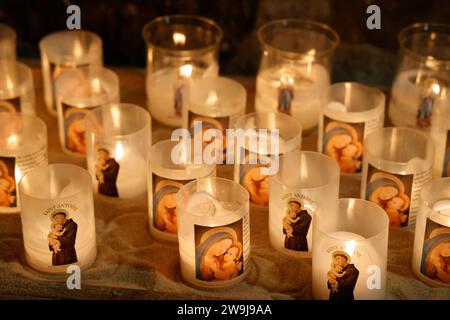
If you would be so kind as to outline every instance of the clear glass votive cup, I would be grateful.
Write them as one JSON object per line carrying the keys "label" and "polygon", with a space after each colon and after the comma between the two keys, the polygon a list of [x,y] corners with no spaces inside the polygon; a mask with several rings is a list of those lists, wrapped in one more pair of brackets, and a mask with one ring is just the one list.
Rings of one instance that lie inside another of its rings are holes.
{"label": "clear glass votive cup", "polygon": [[321,211],[316,214],[313,230],[314,248],[312,255],[312,289],[313,297],[318,300],[384,300],[386,295],[387,261],[389,223],[386,214],[377,204],[361,199],[338,199],[337,204],[337,210],[326,212]]}
{"label": "clear glass votive cup", "polygon": [[119,102],[119,78],[111,69],[102,68],[95,72],[90,72],[82,68],[67,71],[57,77],[55,84],[60,143],[64,151],[73,155],[85,156],[86,152],[85,129],[85,117],[88,111],[105,104]]}
{"label": "clear glass votive cup", "polygon": [[47,129],[45,124],[39,117],[17,113],[0,112],[0,213],[12,213],[20,211],[20,194],[18,186],[21,177],[34,168],[47,163]]}
{"label": "clear glass votive cup", "polygon": [[87,166],[92,178],[92,182],[97,193],[107,197],[125,199],[139,197],[147,192],[147,153],[151,143],[151,119],[147,110],[136,105],[123,103],[103,105],[88,112],[85,119],[86,133],[86,150]]}
{"label": "clear glass votive cup", "polygon": [[279,156],[285,153],[300,149],[302,137],[302,128],[299,122],[291,116],[285,114],[272,112],[257,112],[244,115],[237,120],[235,127],[237,129],[236,134],[244,136],[235,140],[235,148],[236,152],[235,156],[234,181],[241,184],[250,194],[250,204],[263,207],[268,206],[269,200],[269,176],[277,173],[279,166]]}
{"label": "clear glass votive cup", "polygon": [[412,260],[412,267],[413,271],[420,280],[433,287],[443,287],[450,288],[450,266],[449,262],[450,258],[450,178],[442,178],[433,180],[424,186],[421,191],[420,204],[420,209],[417,216],[414,245]]}
{"label": "clear glass votive cup", "polygon": [[60,74],[69,69],[82,67],[94,70],[103,68],[103,61],[102,40],[97,34],[83,30],[64,30],[52,33],[42,38],[39,45],[41,56],[42,73],[43,77],[44,98],[48,111],[55,116],[57,115],[57,110],[55,98],[55,80]]}
{"label": "clear glass votive cup", "polygon": [[34,82],[31,68],[24,64],[14,61],[9,60],[8,62],[4,61],[0,61],[0,112],[10,112],[14,113],[19,112],[32,115],[35,113],[34,108],[35,101]]}
{"label": "clear glass votive cup", "polygon": [[249,213],[249,196],[247,191],[233,181],[221,178],[210,177],[196,180],[185,185],[179,190],[176,198],[178,225],[178,234],[181,274],[184,282],[192,286],[207,289],[227,287],[243,280],[247,275],[250,269],[250,236]]}
{"label": "clear glass votive cup", "polygon": [[147,104],[153,118],[166,125],[174,127],[181,127],[182,123],[185,89],[192,79],[215,77],[219,74],[218,54],[219,46],[222,39],[222,29],[213,21],[203,17],[191,15],[169,15],[155,18],[143,27],[142,34],[147,46],[147,75],[146,80]]}
{"label": "clear glass votive cup", "polygon": [[286,253],[294,254],[300,257],[310,257],[313,250],[312,228],[317,212],[321,212],[326,215],[336,209],[336,201],[339,196],[339,184],[340,178],[339,167],[336,161],[318,152],[302,151],[297,150],[285,154],[280,157],[280,166],[277,174],[270,176],[269,229],[270,244],[276,249]]}
{"label": "clear glass votive cup", "polygon": [[426,23],[416,23],[406,27],[398,35],[399,47],[399,63],[397,69],[397,73],[392,86],[389,107],[389,116],[392,123],[396,126],[410,127],[425,130],[429,129],[442,109],[446,109],[450,103],[450,25],[446,24],[424,22]]}
{"label": "clear glass votive cup", "polygon": [[12,61],[16,60],[17,53],[16,44],[17,39],[17,35],[14,29],[8,25],[0,22],[0,60]]}
{"label": "clear glass votive cup", "polygon": [[341,173],[362,173],[363,144],[364,140],[367,135],[383,127],[384,120],[385,100],[385,96],[383,92],[377,88],[354,82],[343,82],[334,84],[330,86],[327,100],[322,108],[321,115],[319,121],[318,151],[330,156],[338,162],[340,167]]}
{"label": "clear glass votive cup", "polygon": [[[216,164],[195,164],[190,160],[182,157],[187,155],[182,146],[179,142],[170,140],[164,140],[153,145],[150,149],[148,155],[148,192],[149,224],[150,232],[154,238],[161,240],[177,242],[177,221],[176,194],[186,184],[194,180],[215,175],[216,171]],[[180,157],[175,159],[172,157]]]}
{"label": "clear glass votive cup", "polygon": [[364,143],[364,151],[363,174],[361,184],[361,198],[377,203],[385,210],[391,227],[404,227],[414,224],[419,204],[419,195],[423,185],[432,179],[432,169],[434,158],[434,148],[432,140],[426,135],[415,129],[398,127],[381,128],[367,136]]}
{"label": "clear glass votive cup", "polygon": [[93,195],[89,173],[84,169],[78,166],[67,164],[51,164],[37,167],[25,175],[19,183],[22,210],[21,217],[26,261],[33,268],[42,272],[53,273],[66,273],[69,265],[78,265],[82,270],[88,267],[96,260],[96,240]]}
{"label": "clear glass votive cup", "polygon": [[312,21],[296,19],[281,19],[268,22],[260,27],[257,34],[262,52],[261,61],[256,81],[255,110],[285,113],[293,116],[301,123],[304,133],[309,133],[317,126],[322,102],[323,92],[330,83],[331,60],[335,50],[339,44],[339,35],[327,25]]}

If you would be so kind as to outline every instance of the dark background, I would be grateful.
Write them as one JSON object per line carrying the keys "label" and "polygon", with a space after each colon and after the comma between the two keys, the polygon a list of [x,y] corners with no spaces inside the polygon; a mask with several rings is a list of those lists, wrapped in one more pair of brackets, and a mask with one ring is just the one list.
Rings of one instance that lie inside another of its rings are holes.
{"label": "dark background", "polygon": [[[48,0],[0,0],[0,21],[8,24],[17,30],[18,38],[18,51],[21,58],[39,58],[38,43],[41,38],[48,33],[65,28],[67,16],[66,9],[67,5],[74,4],[81,6],[81,27],[98,33],[103,39],[105,65],[145,67],[145,45],[141,35],[141,28],[154,17],[166,14],[185,13],[202,15],[216,20],[224,31],[224,39],[220,52],[221,73],[226,74],[254,76],[257,70],[259,59],[259,48],[255,34],[258,27],[265,22],[277,18],[305,18],[327,23],[337,31],[341,38],[341,43],[336,53],[333,74],[333,81],[342,81],[351,80],[373,84],[389,86],[394,75],[397,58],[397,35],[401,28],[415,22],[429,21],[450,23],[450,0],[382,0],[378,1],[362,0],[149,0],[82,0],[78,1]],[[381,9],[381,30],[367,30],[366,25],[366,9],[371,4],[378,4]]]}

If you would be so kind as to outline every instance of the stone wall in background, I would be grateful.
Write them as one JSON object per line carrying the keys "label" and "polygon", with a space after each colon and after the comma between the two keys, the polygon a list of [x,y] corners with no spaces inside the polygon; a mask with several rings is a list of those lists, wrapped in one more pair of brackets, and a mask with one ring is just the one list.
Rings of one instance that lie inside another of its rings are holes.
{"label": "stone wall in background", "polygon": [[[306,0],[128,0],[121,1],[101,0],[82,0],[78,1],[48,0],[31,1],[25,0],[1,0],[0,5],[0,21],[8,23],[16,29],[19,37],[19,56],[29,58],[38,58],[39,54],[37,45],[40,38],[48,33],[65,27],[66,16],[65,9],[68,4],[78,4],[82,11],[82,28],[97,32],[104,40],[105,64],[125,66],[145,66],[145,47],[141,35],[142,26],[153,18],[160,15],[178,13],[199,14],[216,20],[224,30],[224,40],[221,50],[221,73],[253,76],[257,70],[260,51],[255,35],[258,27],[266,21],[279,18],[297,18],[312,19],[329,24],[340,34],[342,42],[336,54],[333,81],[353,80],[373,84],[390,86],[396,65],[397,35],[400,29],[411,23],[421,21],[436,21],[450,23],[450,1],[446,0]],[[366,9],[369,4],[380,5],[382,18],[382,30],[368,30],[365,23],[367,18]]]}

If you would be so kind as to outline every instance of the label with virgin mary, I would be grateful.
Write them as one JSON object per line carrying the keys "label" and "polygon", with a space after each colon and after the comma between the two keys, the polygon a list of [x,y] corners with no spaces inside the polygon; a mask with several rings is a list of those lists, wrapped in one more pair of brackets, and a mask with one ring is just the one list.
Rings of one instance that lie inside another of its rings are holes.
{"label": "label with virgin mary", "polygon": [[0,208],[17,208],[17,187],[15,175],[16,159],[15,157],[0,157]]}
{"label": "label with virgin mary", "polygon": [[441,225],[430,217],[428,217],[426,223],[422,255],[420,265],[420,272],[426,277],[435,285],[440,285],[444,284],[450,286],[450,226]]}
{"label": "label with virgin mary", "polygon": [[248,252],[246,252],[248,237],[248,228],[243,227],[249,222],[240,219],[235,222],[224,226],[211,227],[196,225],[194,226],[195,240],[195,265],[196,279],[204,281],[223,281],[235,279],[244,273],[247,268]]}
{"label": "label with virgin mary", "polygon": [[154,173],[152,175],[152,209],[151,223],[153,227],[162,232],[175,235],[177,234],[177,226],[176,203],[176,196],[180,188],[185,184],[193,180],[181,180],[167,179],[159,176]]}
{"label": "label with virgin mary", "polygon": [[82,154],[86,154],[85,129],[85,117],[88,112],[97,106],[82,108],[75,107],[65,103],[62,103],[63,122],[64,136],[64,147],[68,150],[75,153]]}
{"label": "label with virgin mary", "polygon": [[362,170],[363,142],[364,138],[365,123],[347,123],[331,119],[326,116],[324,116],[322,152],[336,160],[340,167],[341,173],[360,173]]}
{"label": "label with virgin mary", "polygon": [[390,173],[380,170],[369,164],[368,167],[367,182],[365,199],[374,202],[384,209],[389,218],[389,223],[391,227],[399,227],[408,226],[410,219],[414,174],[409,174],[403,175]]}
{"label": "label with virgin mary", "polygon": [[442,177],[450,177],[450,130],[448,130],[446,134],[445,149],[444,154],[444,158],[442,170]]}

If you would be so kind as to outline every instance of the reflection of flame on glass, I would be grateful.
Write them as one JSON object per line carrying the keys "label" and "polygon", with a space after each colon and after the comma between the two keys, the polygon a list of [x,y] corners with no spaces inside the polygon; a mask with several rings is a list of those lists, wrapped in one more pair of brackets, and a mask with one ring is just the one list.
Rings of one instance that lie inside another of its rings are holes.
{"label": "reflection of flame on glass", "polygon": [[280,81],[282,85],[289,86],[293,85],[294,81],[294,79],[292,75],[289,71],[285,69],[281,69],[280,73],[281,73]]}
{"label": "reflection of flame on glass", "polygon": [[18,139],[16,135],[15,134],[11,134],[7,139],[7,143],[9,147],[17,147],[18,145]]}
{"label": "reflection of flame on glass", "polygon": [[352,257],[356,244],[355,240],[351,240],[345,243],[345,247],[344,251],[349,254],[350,257]]}
{"label": "reflection of flame on glass", "polygon": [[188,64],[181,66],[179,70],[180,72],[180,76],[184,78],[190,78],[192,74],[193,68],[191,64]]}
{"label": "reflection of flame on glass", "polygon": [[213,105],[217,104],[218,100],[218,97],[216,91],[209,91],[206,103],[208,105]]}
{"label": "reflection of flame on glass", "polygon": [[99,78],[93,78],[91,82],[91,91],[94,93],[100,93],[101,91],[101,87]]}
{"label": "reflection of flame on glass", "polygon": [[116,105],[114,105],[111,109],[111,114],[113,125],[115,129],[119,129],[120,127],[120,114],[119,107]]}
{"label": "reflection of flame on glass", "polygon": [[121,160],[123,158],[124,154],[124,150],[123,146],[121,142],[117,142],[115,149],[115,159],[117,160]]}
{"label": "reflection of flame on glass", "polygon": [[178,32],[174,32],[172,36],[174,44],[177,45],[184,45],[186,42],[186,38],[185,34]]}
{"label": "reflection of flame on glass", "polygon": [[73,51],[73,53],[75,57],[79,57],[82,56],[83,50],[82,46],[79,40],[77,38],[74,44]]}
{"label": "reflection of flame on glass", "polygon": [[6,77],[6,86],[7,90],[12,90],[14,86],[13,82],[10,76],[8,74]]}
{"label": "reflection of flame on glass", "polygon": [[20,169],[17,165],[15,168],[15,179],[16,183],[20,183],[19,182],[22,177],[22,174]]}

